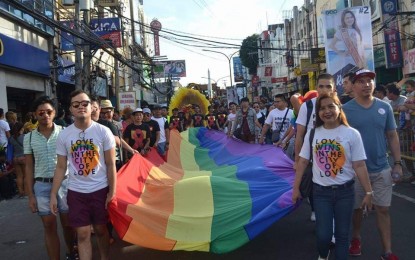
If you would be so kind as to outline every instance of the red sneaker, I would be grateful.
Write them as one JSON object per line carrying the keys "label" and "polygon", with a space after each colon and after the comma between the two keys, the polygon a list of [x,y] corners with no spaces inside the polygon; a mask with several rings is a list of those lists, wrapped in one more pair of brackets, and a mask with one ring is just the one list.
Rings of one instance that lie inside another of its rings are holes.
{"label": "red sneaker", "polygon": [[359,239],[355,238],[354,237],[351,241],[351,243],[349,249],[349,255],[352,256],[360,256],[361,254],[361,243]]}
{"label": "red sneaker", "polygon": [[392,253],[385,253],[387,254],[383,254],[381,257],[381,260],[399,260],[397,256]]}

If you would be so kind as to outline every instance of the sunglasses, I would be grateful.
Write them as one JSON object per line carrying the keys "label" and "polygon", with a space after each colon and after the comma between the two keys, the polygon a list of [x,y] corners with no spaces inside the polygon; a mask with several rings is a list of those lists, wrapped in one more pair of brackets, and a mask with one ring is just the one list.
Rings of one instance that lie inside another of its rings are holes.
{"label": "sunglasses", "polygon": [[50,116],[52,115],[54,111],[52,110],[41,110],[37,112],[38,116],[43,117],[46,113],[49,117]]}
{"label": "sunglasses", "polygon": [[88,100],[84,101],[75,101],[71,103],[71,106],[75,108],[79,108],[82,104],[83,107],[87,107],[91,102]]}

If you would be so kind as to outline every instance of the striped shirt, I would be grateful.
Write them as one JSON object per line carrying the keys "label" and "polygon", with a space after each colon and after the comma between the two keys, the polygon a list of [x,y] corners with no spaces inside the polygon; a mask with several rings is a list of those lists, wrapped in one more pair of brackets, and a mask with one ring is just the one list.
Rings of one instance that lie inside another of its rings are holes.
{"label": "striped shirt", "polygon": [[31,132],[26,134],[24,138],[24,154],[28,155],[32,154],[34,159],[34,178],[40,177],[45,178],[53,178],[55,169],[57,161],[56,148],[56,142],[58,135],[62,130],[62,127],[54,124],[54,129],[49,138],[48,139],[36,129]]}

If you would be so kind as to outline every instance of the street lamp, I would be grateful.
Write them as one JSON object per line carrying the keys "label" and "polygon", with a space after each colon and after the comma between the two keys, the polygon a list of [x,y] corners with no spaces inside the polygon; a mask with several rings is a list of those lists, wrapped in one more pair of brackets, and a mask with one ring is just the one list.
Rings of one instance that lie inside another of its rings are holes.
{"label": "street lamp", "polygon": [[218,53],[223,55],[227,58],[229,66],[229,72],[230,82],[231,88],[233,84],[232,79],[231,63],[231,59],[235,54],[239,52],[239,50],[233,53],[229,56],[222,52],[212,50],[202,49],[204,51]]}
{"label": "street lamp", "polygon": [[[201,78],[210,80],[214,81],[214,83],[216,84],[216,88],[215,91],[217,96],[218,94],[218,87],[220,90],[220,87],[218,85],[218,81],[227,77],[229,76],[224,76],[222,77],[221,77],[217,79],[216,80],[211,78],[205,77],[201,77]],[[225,87],[226,89],[226,84]]]}

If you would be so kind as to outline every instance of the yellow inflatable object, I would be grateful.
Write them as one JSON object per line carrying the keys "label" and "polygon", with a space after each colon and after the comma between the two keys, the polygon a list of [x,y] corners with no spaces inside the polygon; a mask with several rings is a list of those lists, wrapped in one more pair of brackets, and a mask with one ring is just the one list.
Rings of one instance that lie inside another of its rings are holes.
{"label": "yellow inflatable object", "polygon": [[171,116],[173,108],[179,108],[177,109],[181,110],[187,107],[192,104],[196,104],[200,106],[202,115],[203,114],[207,114],[208,112],[208,107],[210,104],[206,97],[198,91],[193,89],[183,88],[179,88],[171,99],[169,106],[169,113]]}

